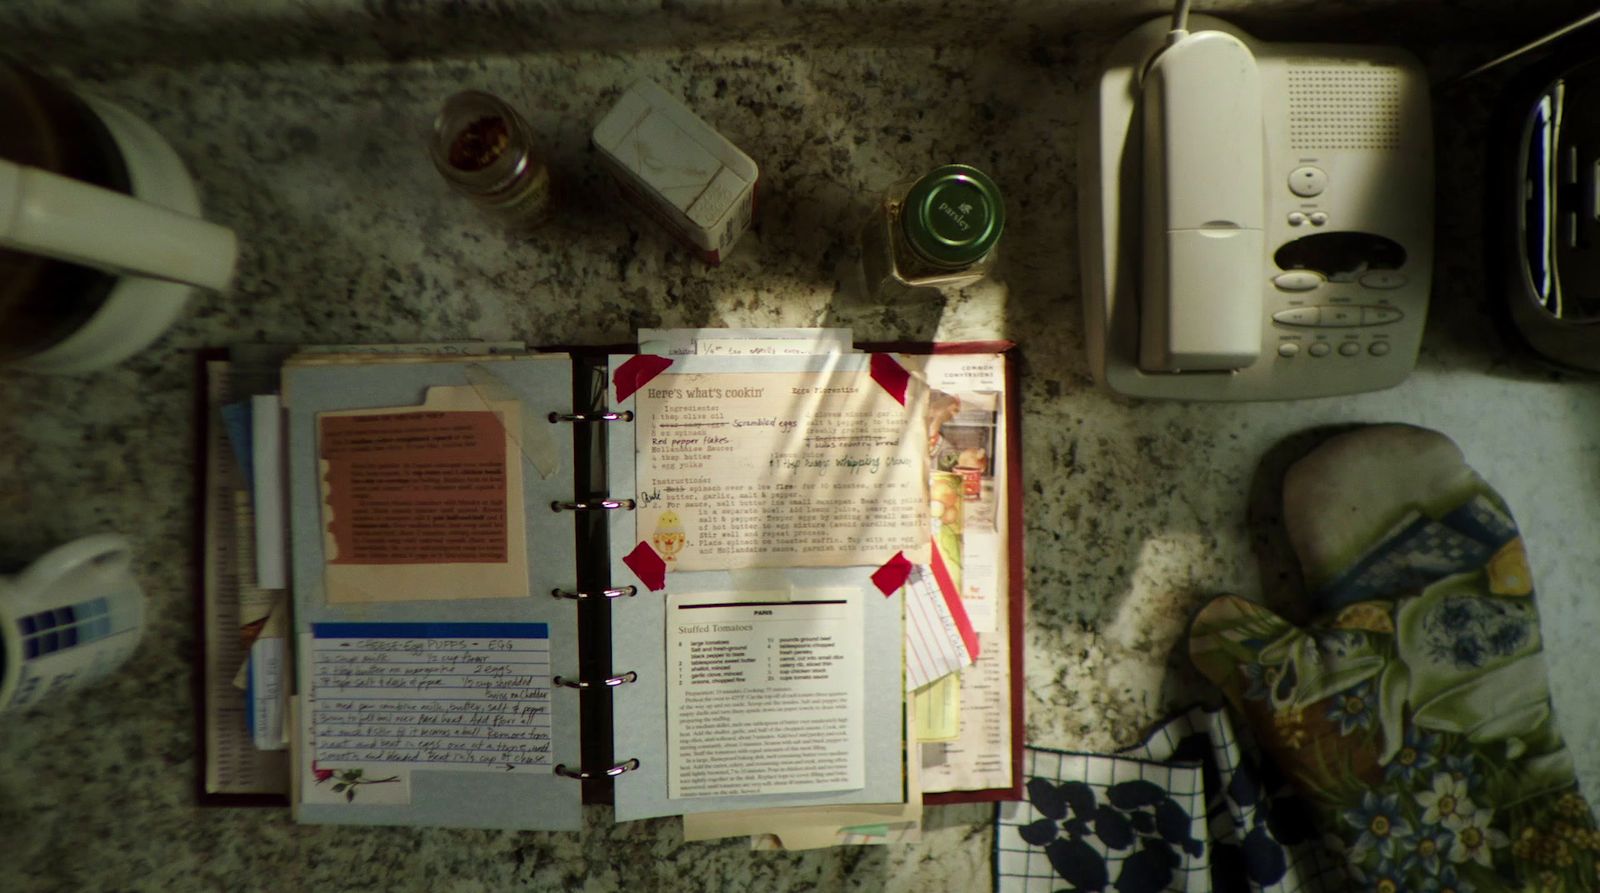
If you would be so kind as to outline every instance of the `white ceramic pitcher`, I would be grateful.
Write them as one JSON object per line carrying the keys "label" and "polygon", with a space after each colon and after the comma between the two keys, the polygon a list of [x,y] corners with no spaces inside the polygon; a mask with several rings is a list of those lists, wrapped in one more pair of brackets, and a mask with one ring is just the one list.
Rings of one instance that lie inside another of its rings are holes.
{"label": "white ceramic pitcher", "polygon": [[[81,96],[76,98],[103,124],[126,168],[130,195],[0,157],[0,248],[71,262],[116,275],[116,283],[93,316],[65,338],[15,363],[23,368],[48,372],[78,372],[115,364],[153,341],[180,315],[193,286],[223,290],[232,277],[238,253],[233,231],[200,218],[200,203],[192,180],[172,148],[147,124],[110,102]],[[0,110],[0,127],[50,127],[52,122],[32,105]],[[92,137],[71,131],[46,135],[56,143]],[[52,295],[29,295],[29,301],[50,300]]]}

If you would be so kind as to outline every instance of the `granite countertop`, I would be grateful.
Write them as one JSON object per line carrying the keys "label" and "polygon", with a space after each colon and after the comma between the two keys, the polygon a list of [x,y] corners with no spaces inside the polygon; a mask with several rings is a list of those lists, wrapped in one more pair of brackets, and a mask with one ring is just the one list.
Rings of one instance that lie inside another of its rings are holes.
{"label": "granite countertop", "polygon": [[[63,704],[0,722],[0,890],[351,889],[470,891],[510,889],[980,890],[990,885],[990,806],[930,808],[921,845],[753,855],[742,840],[685,845],[675,820],[613,825],[609,809],[591,806],[583,835],[295,826],[281,809],[197,808],[194,720],[195,350],[242,341],[319,342],[523,339],[535,344],[619,344],[643,326],[852,326],[859,340],[1013,338],[1021,344],[1027,564],[1027,726],[1031,743],[1101,751],[1132,744],[1155,719],[1205,693],[1180,648],[1188,619],[1211,594],[1231,591],[1292,604],[1295,578],[1257,560],[1272,514],[1258,465],[1286,437],[1324,425],[1405,420],[1449,433],[1519,514],[1539,580],[1556,703],[1589,791],[1600,781],[1600,715],[1582,655],[1600,625],[1581,584],[1600,575],[1600,388],[1551,374],[1505,348],[1485,307],[1481,212],[1485,87],[1438,93],[1439,237],[1435,300],[1422,360],[1403,387],[1358,397],[1263,405],[1186,405],[1128,401],[1093,387],[1084,356],[1076,235],[1078,98],[1111,40],[1165,2],[926,0],[922,2],[449,2],[102,0],[66,6],[23,0],[0,10],[0,49],[137,112],[168,138],[196,175],[209,216],[239,233],[240,273],[229,293],[201,295],[166,338],[111,371],[65,378],[0,372],[0,562],[14,565],[56,543],[107,529],[132,536],[152,612],[145,643],[116,678]],[[704,267],[616,197],[587,143],[592,124],[639,75],[673,90],[762,165],[764,193],[757,224],[720,268]],[[863,296],[853,280],[855,233],[878,189],[952,159],[983,166],[1007,193],[1005,264],[993,281],[934,302],[885,304]],[[445,188],[422,148],[427,123],[445,95],[468,86],[496,92],[527,112],[566,200],[560,220],[524,242],[502,236]],[[1512,12],[1489,0],[1230,2],[1205,5],[1268,37],[1397,41],[1418,51],[1436,74],[1458,71],[1511,43],[1579,12],[1580,2]]]}

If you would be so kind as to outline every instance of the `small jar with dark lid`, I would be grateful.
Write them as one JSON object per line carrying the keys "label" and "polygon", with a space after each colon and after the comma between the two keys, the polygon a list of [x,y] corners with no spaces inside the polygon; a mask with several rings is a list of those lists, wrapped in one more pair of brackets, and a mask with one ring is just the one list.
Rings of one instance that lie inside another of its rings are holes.
{"label": "small jar with dark lid", "polygon": [[877,291],[891,282],[913,287],[962,287],[981,280],[993,266],[1005,216],[1003,200],[997,185],[982,171],[965,164],[948,164],[935,169],[917,180],[897,185],[886,193],[863,232],[863,263],[869,289]]}
{"label": "small jar with dark lid", "polygon": [[497,97],[478,91],[464,91],[448,98],[434,122],[430,153],[437,169],[456,191],[468,197],[486,214],[514,231],[529,231],[548,219],[551,209],[551,191],[549,170],[533,151],[531,130],[519,113]]}

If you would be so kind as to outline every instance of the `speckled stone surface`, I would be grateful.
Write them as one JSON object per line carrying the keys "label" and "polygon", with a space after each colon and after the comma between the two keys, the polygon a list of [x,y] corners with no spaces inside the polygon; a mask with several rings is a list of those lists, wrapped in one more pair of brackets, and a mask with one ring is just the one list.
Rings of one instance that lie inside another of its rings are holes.
{"label": "speckled stone surface", "polygon": [[[1600,714],[1586,654],[1600,627],[1592,581],[1600,577],[1600,385],[1550,374],[1504,346],[1485,307],[1481,214],[1485,84],[1438,94],[1440,237],[1435,301],[1421,365],[1401,388],[1357,397],[1271,405],[1140,404],[1094,388],[1084,358],[1077,249],[1076,146],[1083,90],[1112,37],[1167,4],[1108,2],[485,3],[96,0],[69,6],[26,0],[0,7],[0,48],[137,112],[164,134],[193,169],[211,218],[237,229],[243,248],[239,277],[227,295],[205,295],[161,342],[109,372],[55,379],[0,371],[0,562],[13,565],[55,543],[105,529],[133,537],[152,612],[146,642],[118,678],[54,708],[0,719],[0,890],[41,890],[985,890],[990,883],[989,807],[933,808],[920,846],[753,855],[740,840],[685,845],[674,820],[612,825],[609,809],[591,806],[583,835],[296,827],[282,810],[197,808],[194,715],[194,351],[238,341],[323,342],[522,338],[537,344],[627,342],[639,326],[851,326],[862,340],[1011,337],[1021,343],[1028,580],[1027,731],[1033,743],[1098,751],[1128,745],[1165,712],[1206,693],[1180,651],[1187,619],[1212,593],[1241,592],[1295,610],[1294,576],[1274,557],[1272,479],[1305,430],[1360,421],[1416,422],[1448,433],[1516,509],[1535,563],[1557,704],[1590,794],[1600,792]],[[762,165],[759,222],[720,268],[703,267],[615,196],[588,146],[588,130],[631,80],[643,74],[677,93]],[[864,297],[852,278],[854,236],[876,189],[950,159],[988,169],[1008,195],[1005,262],[995,281],[939,301],[888,305]],[[495,91],[528,112],[567,202],[561,221],[526,242],[504,238],[447,191],[423,152],[422,136],[439,101],[466,86]],[[1439,75],[1459,71],[1584,5],[1542,4],[1537,16],[1492,2],[1231,2],[1208,4],[1273,37],[1395,40],[1416,49]]]}

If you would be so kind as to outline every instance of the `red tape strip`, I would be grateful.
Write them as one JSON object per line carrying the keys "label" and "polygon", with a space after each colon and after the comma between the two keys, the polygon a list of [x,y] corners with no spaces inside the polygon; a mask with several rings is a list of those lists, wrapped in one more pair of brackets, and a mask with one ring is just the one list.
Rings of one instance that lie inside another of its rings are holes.
{"label": "red tape strip", "polygon": [[869,367],[871,376],[878,384],[901,404],[905,404],[906,391],[910,380],[910,373],[889,354],[875,353],[870,356]]}
{"label": "red tape strip", "polygon": [[888,561],[871,575],[871,580],[885,597],[890,597],[903,587],[913,568],[912,562],[904,556],[903,552],[897,552],[895,556]]}
{"label": "red tape strip", "polygon": [[631,396],[639,389],[671,366],[673,362],[671,358],[652,355],[639,355],[630,358],[617,367],[613,374],[613,384],[617,392],[616,401],[621,402]]}
{"label": "red tape strip", "polygon": [[649,544],[641,541],[622,561],[640,580],[652,592],[660,591],[665,587],[666,563]]}
{"label": "red tape strip", "polygon": [[975,662],[979,655],[979,640],[936,541],[932,548],[932,571],[946,605],[971,659]]}

